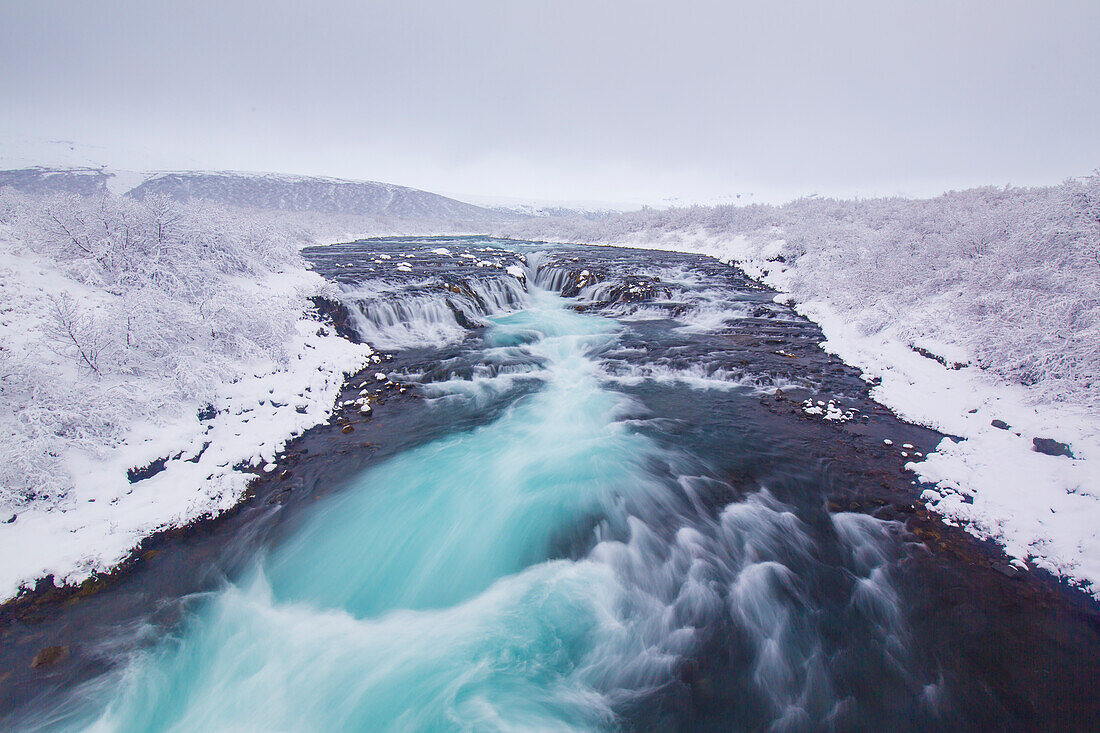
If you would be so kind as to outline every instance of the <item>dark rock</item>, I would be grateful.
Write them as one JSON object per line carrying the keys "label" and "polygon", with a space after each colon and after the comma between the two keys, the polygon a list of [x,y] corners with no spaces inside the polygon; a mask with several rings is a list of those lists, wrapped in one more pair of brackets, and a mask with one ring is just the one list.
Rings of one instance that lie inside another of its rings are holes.
{"label": "dark rock", "polygon": [[1033,450],[1047,455],[1056,456],[1074,457],[1069,445],[1052,439],[1035,437],[1033,440]]}
{"label": "dark rock", "polygon": [[130,468],[127,472],[127,477],[130,483],[135,483],[152,477],[162,472],[165,468],[168,457],[162,457],[151,462],[145,466]]}
{"label": "dark rock", "polygon": [[338,335],[354,343],[361,343],[360,337],[354,326],[354,322],[350,312],[344,304],[319,296],[315,296],[310,298],[322,322],[330,323]]}
{"label": "dark rock", "polygon": [[1003,430],[1009,430],[1011,426],[1005,422],[999,419],[995,419],[991,421],[991,426]]}
{"label": "dark rock", "polygon": [[448,308],[451,312],[456,322],[465,329],[472,330],[478,327],[478,324],[470,320],[462,309],[448,299],[445,303]]}
{"label": "dark rock", "polygon": [[94,575],[81,583],[74,592],[73,601],[77,598],[85,598],[95,594],[108,587],[109,583],[107,576]]}
{"label": "dark rock", "polygon": [[350,433],[354,431],[354,427],[352,425],[348,424],[349,425],[345,425],[342,429],[341,432],[345,434]]}
{"label": "dark rock", "polygon": [[937,362],[950,369],[955,370],[959,370],[969,366],[969,363],[962,363],[950,361],[943,357],[919,346],[910,345],[910,349],[922,356]]}
{"label": "dark rock", "polygon": [[185,460],[194,463],[198,463],[204,453],[211,444],[209,441],[205,441],[202,447],[198,453],[192,457]]}
{"label": "dark rock", "polygon": [[31,663],[31,668],[39,668],[51,665],[63,659],[68,653],[69,649],[67,646],[53,645],[44,648],[37,653]]}
{"label": "dark rock", "polygon": [[217,412],[212,404],[207,404],[197,412],[197,420],[204,421],[212,420],[216,416]]}

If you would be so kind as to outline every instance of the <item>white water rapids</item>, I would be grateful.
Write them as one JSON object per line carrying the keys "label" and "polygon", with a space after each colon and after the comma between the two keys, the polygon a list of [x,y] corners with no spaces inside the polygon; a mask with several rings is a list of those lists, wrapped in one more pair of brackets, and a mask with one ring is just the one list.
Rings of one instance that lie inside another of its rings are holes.
{"label": "white water rapids", "polygon": [[[869,709],[853,698],[853,679],[893,674],[920,690],[921,683],[906,677],[905,626],[890,578],[889,540],[881,522],[859,514],[833,514],[825,526],[811,527],[765,490],[711,512],[700,495],[717,481],[696,455],[660,444],[631,425],[653,417],[645,406],[617,389],[600,356],[618,349],[622,326],[614,320],[570,311],[556,294],[533,287],[520,295],[492,287],[477,295],[496,304],[494,316],[469,310],[467,318],[486,324],[480,358],[486,364],[509,361],[519,349],[534,367],[427,385],[429,397],[475,401],[487,391],[506,392],[516,379],[536,382],[491,423],[430,442],[369,468],[349,488],[325,498],[294,536],[257,556],[250,572],[193,601],[193,612],[174,635],[133,654],[117,671],[83,686],[63,712],[40,722],[42,727],[121,731],[281,730],[402,731],[499,730],[599,730],[637,724],[653,701],[703,686],[695,659],[719,642],[730,646],[736,672],[724,679],[743,695],[744,728],[753,720],[790,730],[866,721]],[[360,329],[391,346],[457,338],[455,310],[426,296],[358,315]],[[865,672],[853,673],[842,654],[858,649]],[[851,639],[836,640],[838,619],[858,630]]]}

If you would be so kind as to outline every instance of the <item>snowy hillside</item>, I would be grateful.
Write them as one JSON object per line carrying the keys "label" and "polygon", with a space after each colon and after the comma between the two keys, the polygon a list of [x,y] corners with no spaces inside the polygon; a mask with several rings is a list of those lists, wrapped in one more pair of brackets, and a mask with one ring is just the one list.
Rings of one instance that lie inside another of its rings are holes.
{"label": "snowy hillside", "polygon": [[564,210],[530,213],[499,207],[484,207],[421,190],[387,183],[265,173],[249,173],[218,171],[156,172],[126,171],[100,167],[36,167],[0,170],[0,186],[31,194],[66,193],[89,196],[111,193],[141,200],[152,195],[164,196],[178,202],[202,200],[223,206],[336,216],[363,217],[391,222],[414,222],[434,225],[449,224],[475,225],[519,221],[534,215],[573,215],[579,212]]}
{"label": "snowy hillside", "polygon": [[270,174],[250,174],[230,172],[181,172],[156,174],[130,191],[127,195],[140,200],[151,194],[161,194],[177,201],[200,199],[224,205],[290,211],[310,211],[331,214],[354,215],[432,221],[495,222],[514,220],[520,218],[517,214],[488,209],[416,189],[384,183]]}
{"label": "snowy hillside", "polygon": [[102,169],[94,168],[62,168],[32,167],[22,169],[0,170],[0,188],[9,187],[24,193],[68,193],[83,196],[101,195],[108,192],[108,181],[112,178],[112,174]]}

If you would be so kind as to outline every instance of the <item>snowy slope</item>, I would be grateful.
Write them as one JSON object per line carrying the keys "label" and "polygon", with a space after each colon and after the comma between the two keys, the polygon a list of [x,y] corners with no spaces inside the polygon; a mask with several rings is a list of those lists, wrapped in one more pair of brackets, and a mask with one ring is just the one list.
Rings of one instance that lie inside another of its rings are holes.
{"label": "snowy slope", "polygon": [[24,169],[0,170],[0,188],[9,187],[25,193],[68,193],[85,196],[98,195],[108,192],[108,182],[113,175],[103,169],[91,168],[61,168],[33,167]]}
{"label": "snowy slope", "polygon": [[164,194],[178,201],[201,199],[231,206],[296,211],[303,211],[433,221],[494,222],[518,219],[516,214],[488,209],[416,189],[384,183],[329,178],[229,172],[176,172],[156,174],[130,191],[129,196],[139,199],[151,194]]}

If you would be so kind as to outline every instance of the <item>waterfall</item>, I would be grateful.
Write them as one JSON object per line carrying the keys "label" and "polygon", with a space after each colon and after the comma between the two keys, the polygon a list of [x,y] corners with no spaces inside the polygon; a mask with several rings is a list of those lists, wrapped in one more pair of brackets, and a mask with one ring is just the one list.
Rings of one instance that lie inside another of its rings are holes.
{"label": "waterfall", "polygon": [[359,284],[343,292],[342,299],[352,315],[354,325],[361,339],[377,348],[388,350],[427,346],[441,346],[462,341],[470,330],[485,327],[489,315],[521,308],[529,297],[522,281],[512,276],[503,275],[496,278],[472,279],[467,281],[435,283],[406,290],[383,289],[372,283]]}

